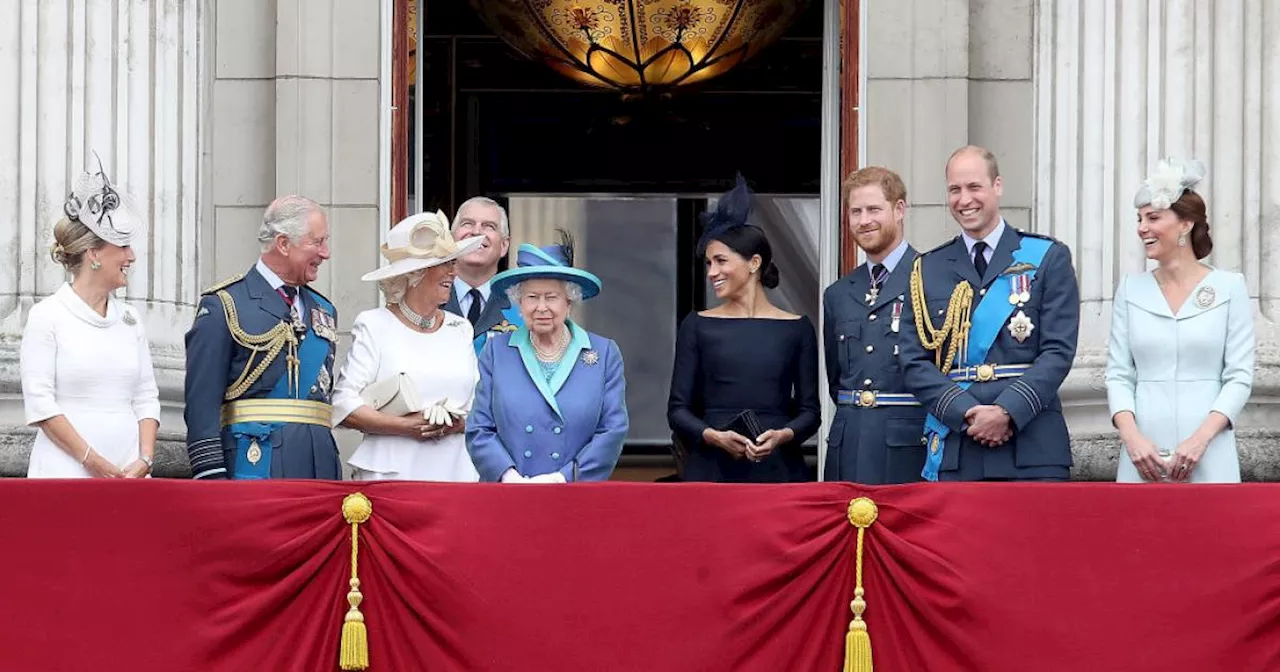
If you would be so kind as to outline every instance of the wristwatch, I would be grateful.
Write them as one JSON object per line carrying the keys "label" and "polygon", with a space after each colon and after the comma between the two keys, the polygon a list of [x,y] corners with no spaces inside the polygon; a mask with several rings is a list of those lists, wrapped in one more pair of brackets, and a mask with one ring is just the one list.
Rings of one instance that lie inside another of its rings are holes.
{"label": "wristwatch", "polygon": [[154,460],[153,461],[153,457],[145,455],[141,455],[139,459],[144,462],[148,466],[148,470],[152,469]]}

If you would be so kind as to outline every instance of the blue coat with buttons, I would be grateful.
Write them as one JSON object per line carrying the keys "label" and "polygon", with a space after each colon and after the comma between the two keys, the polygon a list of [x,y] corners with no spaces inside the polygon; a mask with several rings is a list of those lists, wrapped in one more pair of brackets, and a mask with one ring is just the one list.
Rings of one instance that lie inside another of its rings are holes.
{"label": "blue coat with buttons", "polygon": [[572,337],[560,366],[548,379],[535,355],[527,328],[492,336],[479,357],[480,380],[466,430],[468,451],[483,481],[498,481],[510,467],[527,477],[559,471],[567,481],[607,481],[620,456],[629,426],[625,397],[624,367],[620,351],[614,341],[588,332],[570,322]]}
{"label": "blue coat with buttons", "polygon": [[[825,363],[831,399],[836,402],[840,390],[899,394],[907,392],[898,360],[899,334],[911,326],[902,320],[907,299],[908,281],[917,252],[908,245],[905,253],[889,275],[875,298],[870,296],[871,282],[866,263],[827,288],[823,297]],[[925,411],[922,407],[900,406],[859,407],[851,405],[839,405],[830,427],[823,480],[854,482],[873,485],[918,482],[926,456],[922,440]],[[900,315],[895,324],[895,311]]]}

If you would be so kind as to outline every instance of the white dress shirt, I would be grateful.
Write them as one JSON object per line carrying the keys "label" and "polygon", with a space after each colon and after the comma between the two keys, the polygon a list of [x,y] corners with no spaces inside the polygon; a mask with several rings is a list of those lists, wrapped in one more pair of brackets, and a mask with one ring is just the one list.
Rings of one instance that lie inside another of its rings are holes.
{"label": "white dress shirt", "polygon": [[[455,296],[458,302],[460,314],[465,317],[470,309],[472,299],[469,293],[473,287],[460,277],[455,277],[454,281],[454,285]],[[490,299],[491,291],[490,282],[486,282],[478,287],[473,288],[478,290],[482,299],[480,310],[482,314]]]}
{"label": "white dress shirt", "polygon": [[[266,280],[274,291],[278,292],[286,283],[260,259],[256,263],[255,268]],[[305,314],[305,304],[301,303],[302,300],[300,288],[293,298],[293,303],[300,314]]]}
{"label": "white dress shirt", "polygon": [[962,235],[970,260],[974,261],[974,246],[979,242],[984,242],[988,245],[984,253],[985,260],[989,263],[993,255],[995,247],[997,246],[1007,226],[1005,221],[1002,217],[997,225],[988,235],[981,239],[976,239],[969,235],[967,231],[962,231]]}

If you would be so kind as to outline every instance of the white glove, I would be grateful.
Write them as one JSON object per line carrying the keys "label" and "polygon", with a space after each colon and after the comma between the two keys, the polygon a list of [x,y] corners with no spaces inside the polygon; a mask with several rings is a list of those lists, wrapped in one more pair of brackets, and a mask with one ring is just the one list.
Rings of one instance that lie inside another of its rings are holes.
{"label": "white glove", "polygon": [[567,482],[563,474],[556,472],[537,475],[529,478],[527,482],[534,483],[557,483],[562,484]]}
{"label": "white glove", "polygon": [[500,482],[505,483],[528,483],[532,480],[520,474],[515,468],[510,468],[505,472],[503,473],[500,479]]}
{"label": "white glove", "polygon": [[424,419],[430,424],[437,426],[443,426],[452,427],[455,420],[460,419],[466,416],[466,411],[453,405],[446,399],[442,399],[424,410],[423,415]]}

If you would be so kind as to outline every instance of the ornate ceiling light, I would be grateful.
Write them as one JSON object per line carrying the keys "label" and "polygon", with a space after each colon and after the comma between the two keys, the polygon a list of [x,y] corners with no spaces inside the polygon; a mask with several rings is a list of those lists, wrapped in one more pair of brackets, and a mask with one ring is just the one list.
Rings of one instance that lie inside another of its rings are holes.
{"label": "ornate ceiling light", "polygon": [[472,6],[496,34],[525,55],[543,61],[567,77],[588,85],[631,92],[664,89],[701,82],[727,72],[780,37],[805,8],[808,0],[470,0]]}

